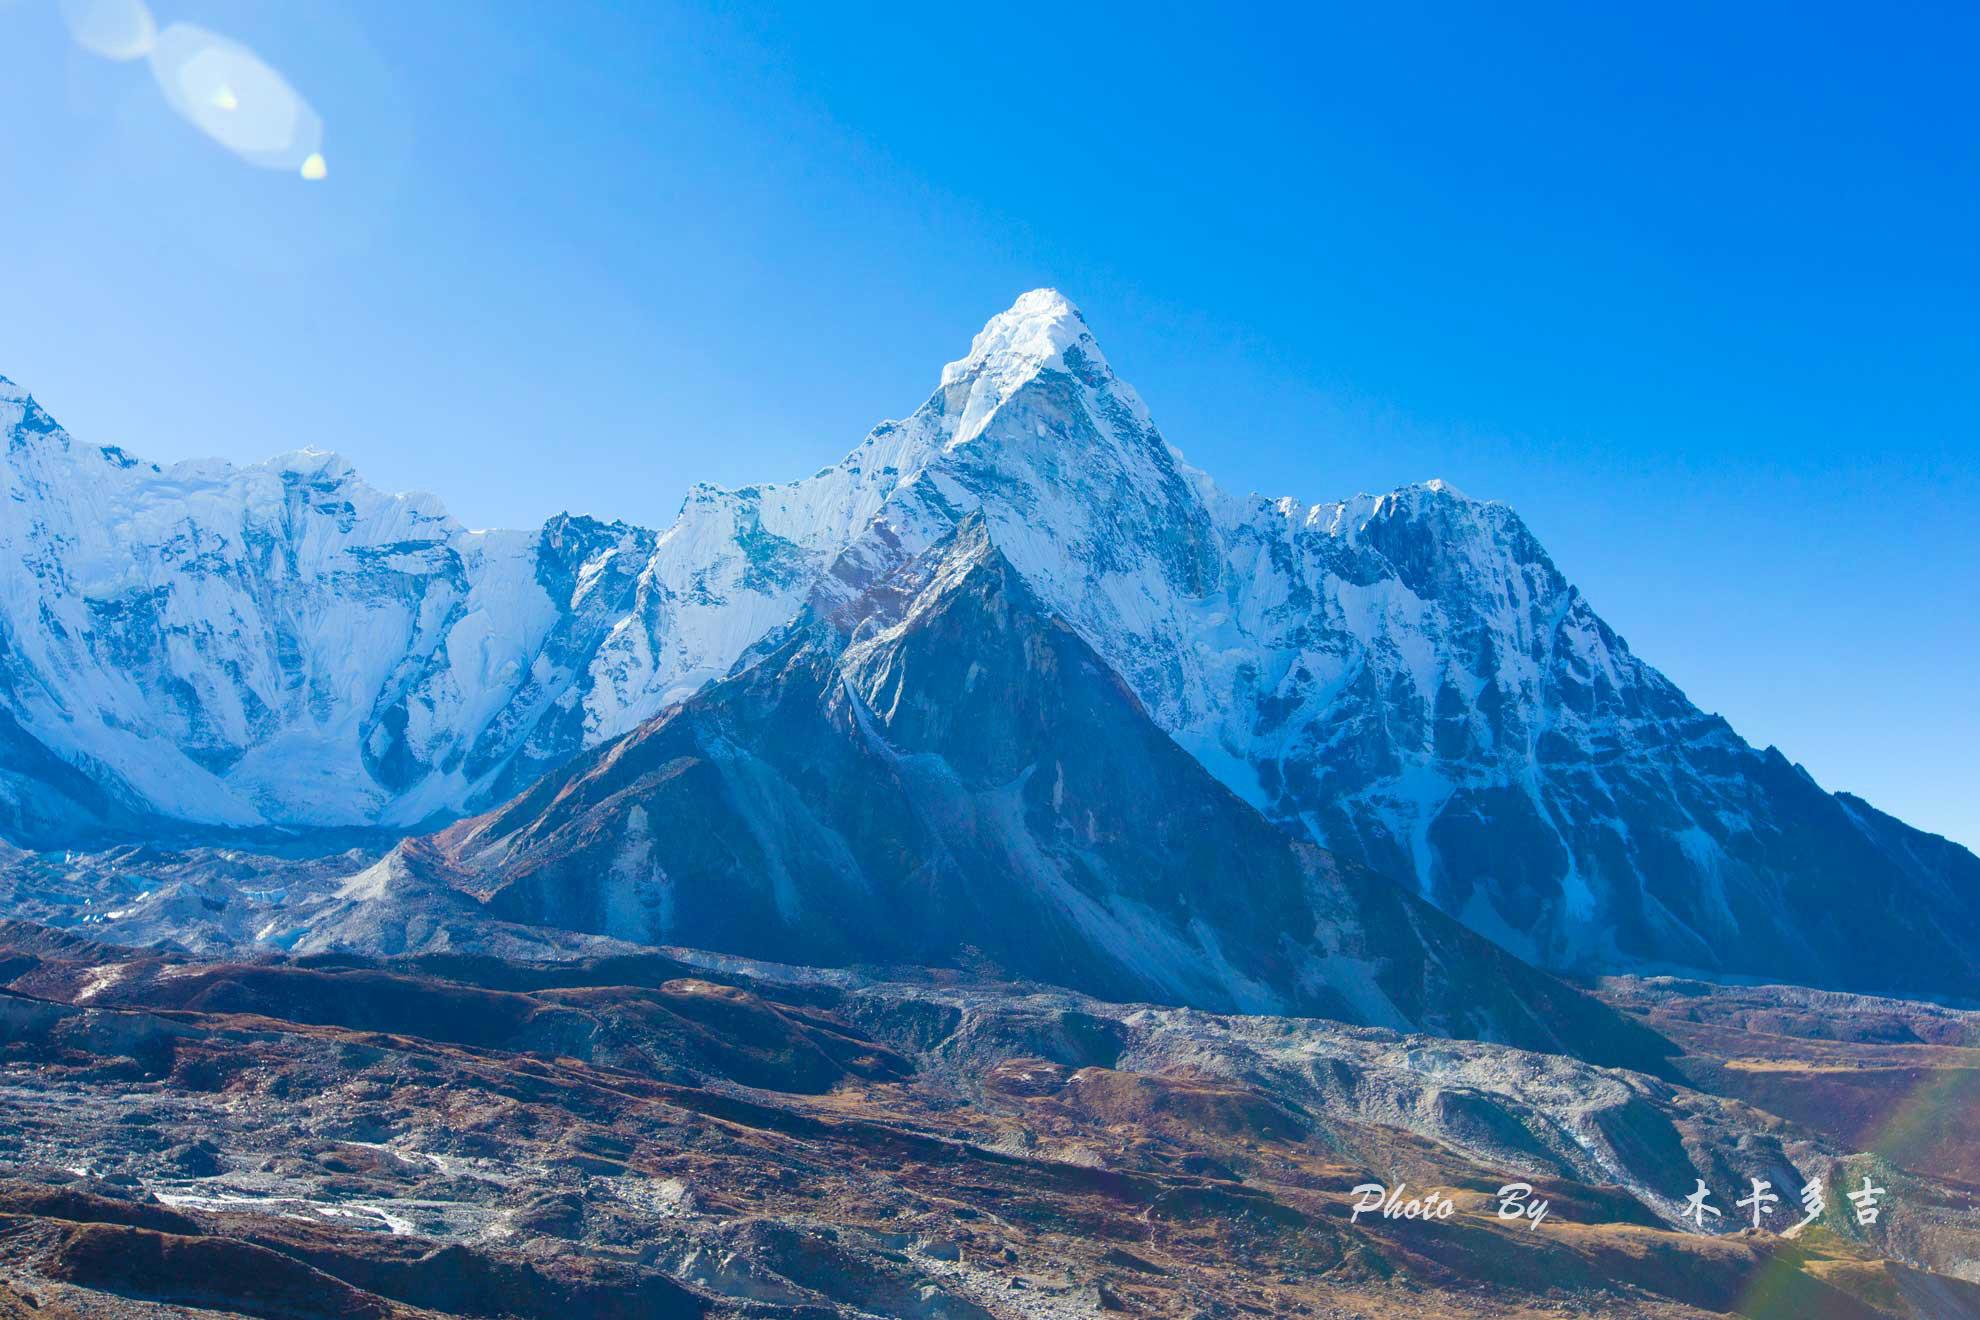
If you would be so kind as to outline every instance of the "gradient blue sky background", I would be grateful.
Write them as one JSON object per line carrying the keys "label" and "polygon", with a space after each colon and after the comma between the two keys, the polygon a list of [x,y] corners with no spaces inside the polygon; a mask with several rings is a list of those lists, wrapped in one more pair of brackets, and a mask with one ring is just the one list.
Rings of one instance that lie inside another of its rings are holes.
{"label": "gradient blue sky background", "polygon": [[1190,11],[1149,4],[874,9],[494,4],[156,2],[159,21],[190,20],[242,40],[283,71],[324,117],[327,180],[250,169],[171,113],[143,65],[100,61],[73,46],[51,0],[0,0],[2,373],[29,387],[75,433],[161,459],[332,446],[384,487],[433,489],[471,525],[527,525],[563,507],[665,525],[692,479],[737,483],[806,474],[920,401],[984,319],[1036,284],[1066,291],[1177,446],[1229,486],[1318,500],[1434,476],[1513,504],[1632,646],[1747,735],[1922,826],[1980,845],[1980,212],[1980,21],[1973,6],[1410,7]]}

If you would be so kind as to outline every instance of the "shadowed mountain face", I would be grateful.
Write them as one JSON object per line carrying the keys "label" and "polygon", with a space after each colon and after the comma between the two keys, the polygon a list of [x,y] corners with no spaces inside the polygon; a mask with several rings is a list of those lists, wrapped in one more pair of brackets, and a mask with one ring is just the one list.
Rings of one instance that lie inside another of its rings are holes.
{"label": "shadowed mountain face", "polygon": [[829,618],[810,616],[742,670],[488,815],[445,831],[437,844],[499,918],[766,958],[842,964],[966,965],[1104,995],[1250,1012],[1291,1012],[1505,1041],[1655,1069],[1658,1042],[1572,990],[1523,965],[1387,882],[1279,830],[1222,787],[1149,720],[1132,693],[1071,628],[1047,612],[975,519]]}
{"label": "shadowed mountain face", "polygon": [[[1439,481],[1320,505],[1228,495],[1180,459],[1069,301],[1038,289],[992,320],[922,405],[807,479],[729,490],[697,485],[664,533],[564,516],[528,533],[469,532],[425,496],[385,496],[332,454],[292,454],[249,469],[196,461],[163,468],[70,438],[24,391],[0,381],[0,837],[42,848],[173,832],[229,840],[242,830],[419,829],[500,803],[554,769],[623,735],[753,657],[801,612],[838,621],[969,518],[980,516],[1015,575],[1137,701],[1151,723],[1266,818],[1409,889],[1523,958],[1561,969],[1679,970],[1980,999],[1980,858],[1815,783],[1776,749],[1756,750],[1628,650],[1506,506],[1468,498]],[[905,820],[886,827],[904,838],[931,825]]]}

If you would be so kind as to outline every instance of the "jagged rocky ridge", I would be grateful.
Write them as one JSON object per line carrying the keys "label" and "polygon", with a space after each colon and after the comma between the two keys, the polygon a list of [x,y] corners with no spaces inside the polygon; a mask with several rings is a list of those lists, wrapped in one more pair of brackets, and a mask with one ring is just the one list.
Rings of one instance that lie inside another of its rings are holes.
{"label": "jagged rocky ridge", "polygon": [[416,826],[498,803],[581,750],[628,732],[731,667],[804,608],[827,618],[976,515],[1038,599],[1076,630],[1170,736],[1265,815],[1406,884],[1513,950],[1553,966],[1667,966],[1884,989],[1980,996],[1980,865],[1969,852],[1818,787],[1776,750],[1755,751],[1630,652],[1558,571],[1514,513],[1435,483],[1316,506],[1226,496],[1171,449],[1068,302],[1041,289],[992,321],[923,406],[807,480],[729,491],[697,486],[666,533],[561,517],[536,534],[466,532],[426,497],[379,495],[334,456],[302,453],[244,470],[203,462],[162,469],[67,437],[21,390],[0,386],[6,504],[0,507],[0,832],[36,844],[127,834],[159,818],[211,827]]}

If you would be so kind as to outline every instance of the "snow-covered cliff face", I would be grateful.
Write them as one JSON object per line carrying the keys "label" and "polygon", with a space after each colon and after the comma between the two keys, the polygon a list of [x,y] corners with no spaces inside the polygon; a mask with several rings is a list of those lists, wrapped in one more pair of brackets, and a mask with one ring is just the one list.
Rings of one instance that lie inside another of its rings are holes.
{"label": "snow-covered cliff face", "polygon": [[803,610],[834,618],[977,511],[1006,559],[1124,680],[1157,723],[1246,801],[1340,854],[1395,876],[1511,948],[1554,965],[1662,963],[1787,976],[1822,956],[1864,894],[1919,893],[1891,938],[1950,954],[1972,940],[1980,861],[1817,786],[1775,751],[1757,752],[1635,657],[1560,574],[1513,512],[1434,483],[1315,506],[1225,495],[1170,448],[1065,298],[1039,289],[991,321],[926,402],[809,479],[733,490],[697,486],[665,533],[560,517],[535,534],[466,532],[426,497],[380,495],[331,455],[293,454],[250,469],[198,462],[163,469],[71,439],[20,390],[0,385],[0,718],[0,750],[19,744],[81,771],[80,784],[0,773],[0,831],[50,840],[135,810],[210,825],[381,824],[404,828],[499,802],[582,749],[627,732],[730,668]]}
{"label": "snow-covered cliff face", "polygon": [[600,640],[627,616],[636,571],[620,571],[622,558],[643,565],[654,544],[650,533],[575,519],[556,519],[539,533],[468,533],[430,497],[381,495],[332,453],[297,452],[248,468],[198,461],[164,468],[70,438],[23,392],[0,386],[0,490],[6,498],[0,525],[0,663],[9,715],[58,758],[82,769],[116,801],[168,818],[224,826],[407,823],[456,808],[581,701]]}

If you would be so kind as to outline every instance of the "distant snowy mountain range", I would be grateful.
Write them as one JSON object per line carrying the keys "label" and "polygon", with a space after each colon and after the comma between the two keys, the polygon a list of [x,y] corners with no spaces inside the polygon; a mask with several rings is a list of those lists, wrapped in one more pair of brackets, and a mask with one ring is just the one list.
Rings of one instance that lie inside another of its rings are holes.
{"label": "distant snowy mountain range", "polygon": [[162,467],[69,437],[24,391],[0,380],[0,837],[53,847],[137,834],[376,827],[411,833],[502,804],[581,753],[633,731],[709,683],[768,654],[802,622],[831,621],[856,646],[879,591],[969,519],[1028,588],[1116,674],[1154,723],[1240,798],[1297,834],[1395,879],[1519,954],[1554,967],[1664,967],[1980,997],[1980,859],[1815,783],[1774,749],[1756,751],[1633,654],[1564,578],[1514,513],[1436,482],[1319,506],[1226,495],[1171,448],[1064,297],[1039,289],[991,321],[926,402],[811,478],[733,490],[697,485],[665,532],[562,515],[535,532],[469,532],[428,497],[377,493],[336,455],[302,451],[245,469],[207,461]]}

